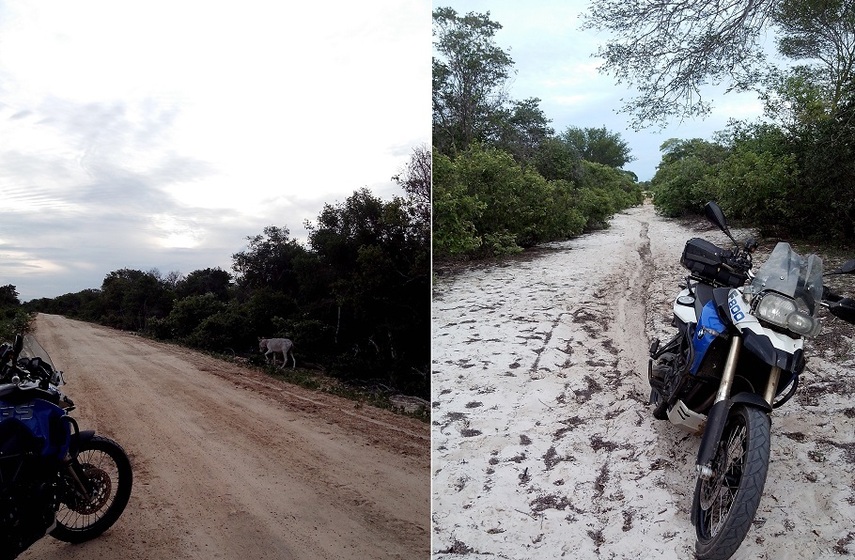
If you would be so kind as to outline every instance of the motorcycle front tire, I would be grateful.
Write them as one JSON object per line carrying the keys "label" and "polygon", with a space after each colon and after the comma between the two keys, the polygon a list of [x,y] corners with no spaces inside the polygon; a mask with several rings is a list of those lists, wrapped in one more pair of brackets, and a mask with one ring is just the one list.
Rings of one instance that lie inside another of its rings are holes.
{"label": "motorcycle front tire", "polygon": [[696,555],[699,560],[727,560],[741,544],[751,526],[765,486],[770,454],[770,418],[764,411],[736,404],[730,411],[725,428],[713,461],[714,476],[707,480],[698,477],[693,500],[692,519],[696,529]]}
{"label": "motorcycle front tire", "polygon": [[87,482],[93,489],[91,499],[87,501],[83,500],[79,493],[71,488],[73,483],[66,478],[65,496],[61,498],[62,503],[57,514],[57,524],[50,534],[56,539],[70,543],[80,543],[95,538],[111,527],[118,519],[124,510],[130,498],[133,477],[130,459],[122,447],[111,439],[97,435],[81,443],[76,459],[87,474]]}

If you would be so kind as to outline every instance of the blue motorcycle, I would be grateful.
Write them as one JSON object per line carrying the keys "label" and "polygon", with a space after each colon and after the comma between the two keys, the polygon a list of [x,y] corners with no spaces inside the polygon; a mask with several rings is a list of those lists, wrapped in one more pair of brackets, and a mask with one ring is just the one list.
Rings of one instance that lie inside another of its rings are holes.
{"label": "blue motorcycle", "polygon": [[121,446],[112,440],[89,431],[81,431],[70,414],[75,405],[59,388],[64,382],[62,372],[55,369],[47,354],[34,338],[18,335],[13,344],[0,344],[0,560],[13,559],[47,534],[65,542],[78,543],[95,538],[113,525],[123,512],[130,498],[133,477],[130,460]]}
{"label": "blue motorcycle", "polygon": [[[655,417],[702,435],[696,468],[698,473],[692,508],[692,520],[697,532],[696,554],[700,560],[724,560],[731,557],[743,541],[754,518],[765,484],[770,454],[770,412],[788,401],[797,390],[800,372],[805,368],[804,340],[821,332],[820,309],[855,324],[855,300],[834,295],[823,284],[823,262],[817,255],[799,256],[787,242],[778,243],[756,275],[752,268],[752,255],[757,245],[752,239],[740,246],[732,236],[721,208],[712,202],[705,206],[706,216],[732,240],[736,249],[724,249],[697,237],[687,241],[680,262],[690,273],[674,302],[672,326],[679,332],[668,342],[652,341],[648,374]],[[850,274],[855,272],[854,259],[828,274]]]}

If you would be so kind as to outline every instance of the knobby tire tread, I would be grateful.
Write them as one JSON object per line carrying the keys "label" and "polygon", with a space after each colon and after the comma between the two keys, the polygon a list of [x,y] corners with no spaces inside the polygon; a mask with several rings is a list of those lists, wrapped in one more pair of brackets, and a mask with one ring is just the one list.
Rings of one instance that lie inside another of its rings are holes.
{"label": "knobby tire tread", "polygon": [[770,420],[767,414],[757,409],[748,407],[739,407],[734,413],[744,414],[748,436],[748,445],[743,473],[735,499],[722,528],[716,536],[708,540],[702,535],[700,505],[701,479],[697,481],[693,503],[693,519],[696,524],[697,541],[696,554],[698,560],[727,560],[735,553],[748,533],[761,499],[767,476],[770,453]]}

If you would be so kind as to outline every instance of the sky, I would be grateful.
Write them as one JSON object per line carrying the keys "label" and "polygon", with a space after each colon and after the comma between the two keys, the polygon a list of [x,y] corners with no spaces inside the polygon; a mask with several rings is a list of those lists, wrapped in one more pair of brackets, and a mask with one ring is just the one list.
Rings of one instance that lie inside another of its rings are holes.
{"label": "sky", "polygon": [[38,1],[0,0],[0,285],[15,284],[22,301],[100,287],[106,274],[122,268],[186,273],[216,266],[231,271],[232,255],[247,248],[247,237],[260,234],[268,224],[288,228],[294,238],[305,240],[304,221],[316,219],[325,204],[343,203],[356,189],[367,188],[385,200],[404,193],[390,178],[403,170],[415,148],[430,145],[431,3],[427,0],[316,1],[312,2],[153,0],[138,2],[42,0]]}
{"label": "sky", "polygon": [[628,145],[635,160],[623,167],[635,173],[642,182],[652,178],[661,159],[660,145],[669,138],[695,138],[712,139],[715,132],[724,130],[730,119],[753,119],[762,115],[762,103],[752,93],[720,95],[724,87],[711,88],[705,91],[713,101],[714,110],[707,118],[674,122],[663,129],[652,128],[637,132],[628,127],[630,116],[617,112],[632,93],[625,85],[617,85],[612,77],[600,73],[598,69],[604,60],[592,56],[608,38],[607,34],[582,29],[582,15],[590,4],[590,0],[531,0],[527,2],[512,0],[434,0],[434,7],[452,7],[460,15],[489,12],[491,20],[503,26],[494,36],[495,44],[509,54],[514,63],[508,94],[512,100],[522,100],[535,97],[541,100],[540,107],[557,134],[570,127],[589,128],[606,127],[609,131],[618,133]]}

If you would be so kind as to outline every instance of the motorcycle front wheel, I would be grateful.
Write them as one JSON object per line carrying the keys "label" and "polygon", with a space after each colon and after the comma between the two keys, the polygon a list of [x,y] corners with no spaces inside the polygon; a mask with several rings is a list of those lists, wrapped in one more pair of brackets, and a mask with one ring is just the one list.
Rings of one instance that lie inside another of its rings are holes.
{"label": "motorcycle front wheel", "polygon": [[752,523],[764,489],[770,454],[770,419],[766,413],[758,409],[737,405],[730,411],[727,422],[712,463],[713,476],[708,479],[698,478],[694,494],[692,516],[697,535],[696,552],[698,560],[725,560],[731,557],[742,542]]}
{"label": "motorcycle front wheel", "polygon": [[71,543],[79,543],[97,537],[113,525],[123,512],[129,500],[132,486],[132,470],[129,458],[122,447],[111,439],[100,436],[95,436],[81,444],[76,459],[79,464],[82,481],[87,488],[88,496],[83,494],[70,474],[64,474],[56,525],[50,534],[59,540]]}

